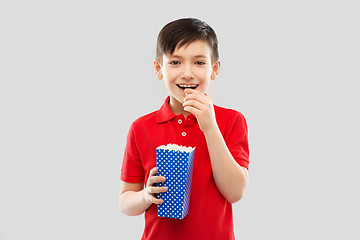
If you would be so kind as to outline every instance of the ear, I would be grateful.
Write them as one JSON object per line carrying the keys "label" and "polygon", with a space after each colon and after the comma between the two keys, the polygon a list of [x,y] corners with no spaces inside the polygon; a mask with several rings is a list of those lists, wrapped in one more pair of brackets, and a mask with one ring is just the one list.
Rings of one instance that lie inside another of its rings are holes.
{"label": "ear", "polygon": [[220,68],[220,60],[218,59],[214,65],[213,65],[211,74],[210,78],[213,80],[215,80],[218,74],[219,74]]}
{"label": "ear", "polygon": [[162,68],[160,62],[159,63],[158,59],[154,59],[154,70],[156,75],[159,80],[162,80],[163,77],[162,72]]}

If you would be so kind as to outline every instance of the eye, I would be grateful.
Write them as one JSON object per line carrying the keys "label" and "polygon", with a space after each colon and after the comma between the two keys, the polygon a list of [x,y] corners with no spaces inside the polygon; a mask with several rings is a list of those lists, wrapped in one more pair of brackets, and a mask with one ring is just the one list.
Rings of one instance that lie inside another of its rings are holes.
{"label": "eye", "polygon": [[197,61],[196,64],[198,65],[202,65],[207,64],[205,62],[201,61]]}
{"label": "eye", "polygon": [[173,65],[177,65],[181,63],[178,61],[172,61],[168,64]]}

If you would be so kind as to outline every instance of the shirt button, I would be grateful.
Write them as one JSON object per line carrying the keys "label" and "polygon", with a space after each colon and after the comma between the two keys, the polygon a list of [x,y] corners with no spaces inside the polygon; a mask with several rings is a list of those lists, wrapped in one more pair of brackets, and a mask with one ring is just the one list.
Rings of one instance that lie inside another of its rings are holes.
{"label": "shirt button", "polygon": [[186,136],[186,132],[182,132],[182,136]]}
{"label": "shirt button", "polygon": [[182,122],[181,118],[180,120],[179,118],[178,123],[181,124]]}

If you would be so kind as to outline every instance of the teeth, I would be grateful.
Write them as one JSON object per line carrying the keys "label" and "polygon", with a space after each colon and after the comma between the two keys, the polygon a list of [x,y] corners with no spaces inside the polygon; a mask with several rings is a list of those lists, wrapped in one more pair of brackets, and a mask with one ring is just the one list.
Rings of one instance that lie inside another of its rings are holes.
{"label": "teeth", "polygon": [[194,84],[196,85],[181,85],[179,84],[180,87],[188,88],[192,87],[196,87],[198,85]]}

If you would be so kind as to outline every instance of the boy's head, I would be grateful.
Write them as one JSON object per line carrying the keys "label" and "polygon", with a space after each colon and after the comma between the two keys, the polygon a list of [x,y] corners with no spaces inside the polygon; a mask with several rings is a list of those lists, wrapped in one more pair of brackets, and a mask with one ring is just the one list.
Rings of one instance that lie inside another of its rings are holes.
{"label": "boy's head", "polygon": [[194,89],[202,93],[206,92],[210,80],[214,80],[219,73],[220,65],[218,50],[218,44],[216,35],[212,28],[201,20],[190,18],[176,20],[169,23],[163,27],[158,36],[157,51],[157,57],[154,61],[154,67],[155,73],[158,79],[163,80],[170,96],[170,107],[173,111],[176,104],[180,110],[182,107],[178,104],[183,102],[185,95],[185,89],[190,88]]}
{"label": "boy's head", "polygon": [[158,36],[157,43],[156,58],[162,66],[163,62],[163,55],[172,55],[176,48],[181,48],[182,46],[186,46],[198,40],[203,40],[207,42],[211,50],[211,62],[212,66],[219,58],[218,47],[218,42],[217,37],[213,29],[207,24],[205,22],[195,18],[183,18],[171,22],[165,25],[161,30]]}

